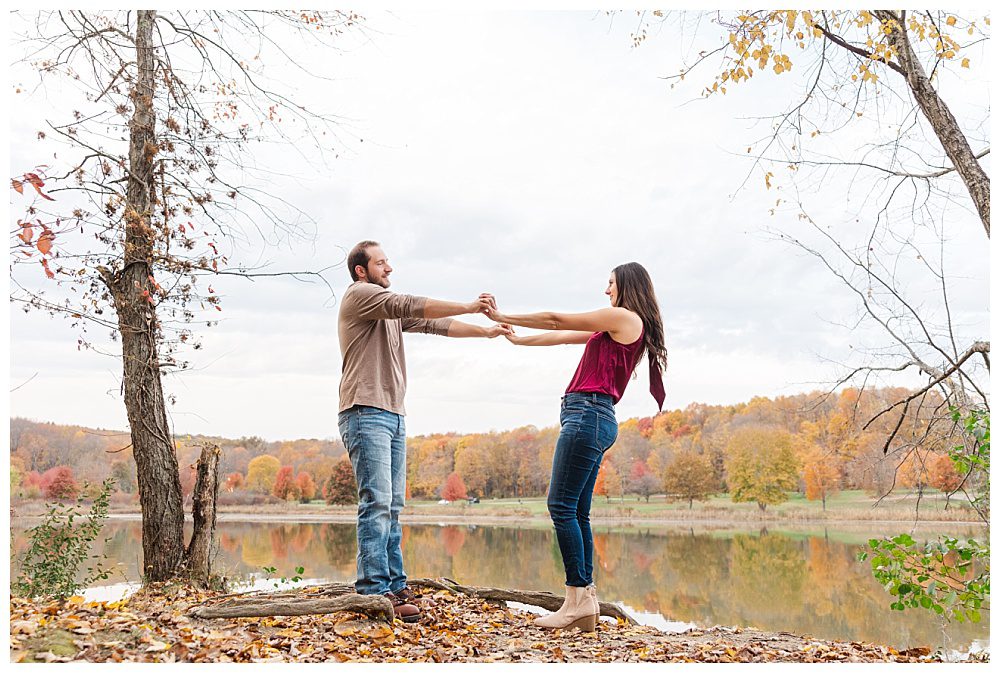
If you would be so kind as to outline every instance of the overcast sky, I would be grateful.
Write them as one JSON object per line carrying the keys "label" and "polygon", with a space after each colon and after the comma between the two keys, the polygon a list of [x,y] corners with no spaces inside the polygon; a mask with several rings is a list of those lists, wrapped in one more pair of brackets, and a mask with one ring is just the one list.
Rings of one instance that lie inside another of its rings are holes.
{"label": "overcast sky", "polygon": [[[840,326],[856,317],[856,301],[823,267],[765,233],[767,228],[795,231],[800,225],[790,213],[768,214],[776,198],[758,173],[740,190],[750,166],[744,148],[763,133],[746,116],[774,111],[795,92],[776,77],[708,101],[697,100],[696,84],[672,90],[662,77],[677,70],[682,52],[672,34],[660,34],[635,50],[629,38],[635,19],[592,12],[368,13],[373,39],[337,55],[309,54],[311,60],[331,63],[333,80],[311,89],[310,98],[351,121],[341,156],[320,169],[301,162],[292,148],[266,148],[259,160],[283,169],[273,186],[317,220],[315,240],[263,252],[274,269],[321,268],[343,260],[343,250],[364,238],[380,240],[393,265],[393,291],[467,302],[485,290],[496,294],[502,311],[587,311],[608,305],[603,293],[611,267],[629,261],[640,261],[652,275],[664,317],[671,364],[666,377],[667,409],[695,402],[722,404],[817,389],[834,379],[837,371],[823,359],[845,359],[860,335]],[[340,360],[336,333],[337,300],[351,280],[343,266],[328,273],[335,291],[286,279],[213,282],[224,297],[222,322],[205,333],[203,350],[188,354],[195,370],[166,379],[175,431],[229,436],[260,435],[268,440],[335,436]],[[421,335],[406,335],[408,434],[557,425],[559,399],[576,366],[583,347],[518,348],[502,340],[457,340]],[[11,310],[10,415],[114,429],[128,426],[120,394],[120,360],[76,349],[76,335],[63,320]],[[956,296],[954,310],[967,329],[988,336],[987,264],[976,216],[957,208],[949,223],[949,245],[969,290]],[[60,92],[49,89],[30,99],[11,95],[11,167],[17,173],[34,164],[36,120],[62,112]],[[820,192],[805,195],[813,215],[841,226],[862,206]],[[656,413],[642,366],[618,407],[619,419]],[[261,255],[256,241],[232,256],[253,261]]]}

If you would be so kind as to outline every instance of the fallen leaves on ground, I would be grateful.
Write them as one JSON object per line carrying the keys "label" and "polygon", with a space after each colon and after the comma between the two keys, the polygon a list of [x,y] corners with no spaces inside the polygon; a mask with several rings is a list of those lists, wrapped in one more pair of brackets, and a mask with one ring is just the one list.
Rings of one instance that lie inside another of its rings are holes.
{"label": "fallen leaves on ground", "polygon": [[11,661],[174,662],[493,662],[912,662],[941,661],[925,647],[901,651],[874,644],[820,640],[792,634],[719,627],[672,635],[648,626],[631,626],[602,619],[595,633],[541,629],[532,625],[533,614],[446,592],[422,592],[434,599],[417,624],[383,623],[348,613],[302,616],[203,620],[187,616],[188,609],[217,595],[181,585],[147,587],[129,598],[114,602],[88,602],[73,599],[59,603],[37,603],[13,597],[11,601]]}

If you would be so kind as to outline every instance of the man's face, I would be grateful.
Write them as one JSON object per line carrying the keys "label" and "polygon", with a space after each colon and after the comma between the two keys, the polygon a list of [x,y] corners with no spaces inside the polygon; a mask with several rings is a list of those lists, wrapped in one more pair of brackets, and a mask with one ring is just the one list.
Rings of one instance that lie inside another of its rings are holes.
{"label": "man's face", "polygon": [[374,246],[367,249],[369,257],[369,261],[366,269],[364,275],[359,274],[362,280],[379,285],[384,288],[388,288],[390,285],[389,275],[393,270],[389,263],[388,258],[379,246]]}

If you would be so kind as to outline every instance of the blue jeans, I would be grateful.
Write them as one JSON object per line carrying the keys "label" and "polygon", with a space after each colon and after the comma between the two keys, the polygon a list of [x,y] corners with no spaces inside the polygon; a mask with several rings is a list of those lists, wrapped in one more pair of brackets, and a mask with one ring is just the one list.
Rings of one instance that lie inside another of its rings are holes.
{"label": "blue jeans", "polygon": [[593,582],[593,539],[589,519],[593,490],[604,453],[612,446],[617,437],[618,429],[612,398],[608,395],[599,393],[569,393],[563,397],[560,418],[561,429],[553,459],[552,473],[547,502],[563,561],[567,586],[584,587]]}
{"label": "blue jeans", "polygon": [[357,532],[357,578],[354,589],[360,594],[381,594],[398,591],[406,586],[406,577],[403,568],[399,514],[404,504],[406,469],[405,421],[401,415],[373,407],[355,405],[339,414],[339,431],[353,466],[359,497]]}

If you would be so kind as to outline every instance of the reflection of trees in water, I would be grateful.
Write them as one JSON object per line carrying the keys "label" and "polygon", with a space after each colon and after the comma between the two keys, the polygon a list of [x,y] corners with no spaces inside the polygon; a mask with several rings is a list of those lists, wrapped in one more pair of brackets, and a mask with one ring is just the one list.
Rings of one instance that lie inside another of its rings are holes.
{"label": "reflection of trees in water", "polygon": [[221,533],[219,536],[219,545],[222,550],[231,554],[234,554],[238,549],[240,545],[240,538],[234,535],[225,533]]}
{"label": "reflection of trees in water", "polygon": [[271,566],[274,560],[271,539],[271,532],[263,526],[245,531],[242,537],[241,559],[251,572],[259,572],[263,566]]}
{"label": "reflection of trees in water", "polygon": [[292,538],[290,542],[290,547],[292,552],[298,555],[305,553],[314,536],[315,526],[310,524],[299,524],[295,526]]}
{"label": "reflection of trees in water", "polygon": [[447,554],[443,548],[441,535],[444,528],[429,526],[404,526],[402,549],[404,564],[404,569],[408,577],[414,578],[421,577],[450,577],[457,580],[452,565],[452,557]]}
{"label": "reflection of trees in water", "polygon": [[794,608],[801,602],[803,585],[808,571],[806,565],[804,555],[805,544],[801,541],[774,534],[758,535],[738,534],[733,536],[730,548],[730,581],[724,590],[729,593],[729,601],[738,619],[737,623],[755,626],[760,623],[783,624],[782,629],[789,630],[795,626],[794,620],[789,617],[799,611]]}
{"label": "reflection of trees in water", "polygon": [[440,529],[440,535],[442,547],[445,553],[450,557],[455,556],[461,549],[465,542],[465,532],[461,526],[447,526]]}
{"label": "reflection of trees in water", "polygon": [[660,536],[659,546],[662,551],[651,569],[653,580],[658,592],[660,612],[671,619],[702,623],[720,623],[718,612],[726,603],[716,600],[721,587],[728,583],[729,569],[728,541],[690,531]]}
{"label": "reflection of trees in water", "polygon": [[354,525],[334,524],[323,524],[320,529],[320,539],[327,560],[332,567],[345,571],[354,572],[356,568],[357,546],[357,534]]}
{"label": "reflection of trees in water", "polygon": [[[868,566],[854,559],[860,542],[830,541],[822,535],[793,537],[774,530],[765,535],[742,533],[710,533],[693,530],[629,528],[595,533],[595,579],[602,599],[617,601],[676,620],[713,624],[754,626],[768,630],[787,630],[821,637],[885,643],[897,647],[942,644],[938,619],[928,613],[888,611],[889,596],[872,578]],[[463,583],[561,592],[565,580],[558,548],[552,528],[523,529],[494,527],[404,525],[403,559],[409,577],[449,577]],[[262,566],[277,566],[279,575],[292,576],[296,565],[306,566],[306,577],[348,581],[355,579],[356,533],[354,524],[301,524],[222,522],[219,526],[220,550],[215,567],[227,574],[259,572]],[[129,581],[138,581],[141,554],[139,522],[108,523],[103,536],[110,540],[94,550],[123,565]],[[948,633],[957,647],[989,636],[988,612],[982,625],[952,624]],[[22,529],[14,529],[13,551],[19,558],[28,544]]]}

